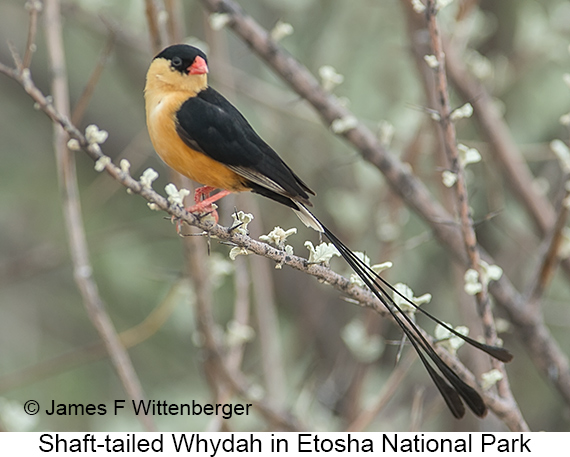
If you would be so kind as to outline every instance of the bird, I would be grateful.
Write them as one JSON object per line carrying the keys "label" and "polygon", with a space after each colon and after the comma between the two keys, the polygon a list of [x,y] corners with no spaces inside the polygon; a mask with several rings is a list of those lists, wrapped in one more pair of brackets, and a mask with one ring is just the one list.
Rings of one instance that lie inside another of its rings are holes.
{"label": "bird", "polygon": [[443,361],[415,322],[395,301],[392,294],[398,295],[419,311],[474,347],[503,362],[510,362],[514,356],[505,348],[481,343],[458,332],[438,318],[408,299],[378,274],[334,235],[309,209],[313,206],[309,197],[316,195],[310,188],[255,131],[242,114],[227,99],[208,84],[208,60],[206,54],[196,47],[184,44],[176,44],[167,47],[155,56],[148,69],[144,91],[147,127],[154,149],[167,165],[181,174],[203,185],[195,191],[195,204],[186,210],[195,213],[214,213],[217,219],[213,203],[231,193],[249,191],[269,198],[292,209],[304,224],[322,234],[333,244],[348,264],[386,308],[416,352],[453,416],[459,419],[465,415],[466,404],[478,418],[487,414],[487,406],[479,393],[459,377],[453,369]]}

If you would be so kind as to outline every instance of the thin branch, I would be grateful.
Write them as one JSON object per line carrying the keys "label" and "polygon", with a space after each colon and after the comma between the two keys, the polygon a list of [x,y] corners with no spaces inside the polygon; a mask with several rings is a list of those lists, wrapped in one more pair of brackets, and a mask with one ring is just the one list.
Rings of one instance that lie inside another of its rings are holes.
{"label": "thin branch", "polygon": [[[250,276],[247,267],[246,259],[242,258],[236,258],[234,267],[234,288],[235,292],[234,301],[234,310],[232,318],[232,325],[237,325],[241,327],[248,327],[250,324],[249,320],[250,314],[250,305],[251,301],[250,292]],[[229,368],[236,370],[240,368],[243,357],[245,342],[240,342],[230,348],[227,358]]]}
{"label": "thin branch", "polygon": [[[66,145],[68,137],[61,125],[54,123],[54,143],[63,202],[64,215],[68,234],[68,238],[74,270],[74,278],[83,298],[87,313],[105,344],[118,375],[129,397],[135,402],[143,399],[142,388],[127,352],[121,343],[111,320],[105,309],[104,303],[98,292],[92,272],[81,212],[74,153],[68,150]],[[59,0],[47,0],[45,13],[47,46],[53,78],[52,86],[54,109],[66,116],[69,111],[69,96],[66,73]],[[156,430],[152,418],[142,414],[139,419],[147,431]],[[22,74],[29,73],[23,70]]]}
{"label": "thin branch", "polygon": [[[459,158],[455,127],[452,117],[452,110],[450,102],[445,69],[445,60],[439,28],[437,21],[438,3],[434,0],[427,0],[426,7],[426,17],[431,40],[432,51],[438,63],[433,68],[436,75],[436,89],[439,108],[440,125],[443,132],[446,153],[453,173],[458,177],[454,186],[458,213],[467,255],[469,268],[478,272],[480,278],[482,278],[481,260],[476,236],[469,206],[469,199],[463,166]],[[485,284],[476,295],[478,310],[482,320],[486,341],[491,345],[496,344],[497,336],[490,304],[487,286]],[[503,376],[497,384],[497,388],[500,395],[512,404],[513,412],[518,413],[520,423],[525,424],[512,393],[504,365],[493,358],[491,362],[494,369],[499,370]]]}
{"label": "thin branch", "polygon": [[182,13],[182,8],[180,0],[164,0],[164,6],[167,14],[166,25],[169,41],[171,43],[177,43],[183,40],[184,34],[184,28],[182,18],[184,17]]}
{"label": "thin branch", "polygon": [[164,10],[162,3],[161,4],[162,8],[157,5],[157,0],[145,0],[145,10],[151,41],[151,46],[154,54],[157,54],[164,47],[167,42],[167,37],[164,18],[165,19]]}
{"label": "thin branch", "polygon": [[[271,273],[271,263],[262,258],[256,256],[249,259],[249,263],[251,274],[255,279],[252,283],[255,315],[256,316],[264,384],[270,402],[275,405],[282,405],[286,395],[286,380],[281,341],[282,335],[279,323],[273,280]],[[256,199],[249,195],[243,195],[242,202],[247,202],[247,207],[252,209],[253,214],[261,214]],[[263,233],[262,222],[257,216],[251,223],[252,232]]]}
{"label": "thin branch", "polygon": [[26,2],[26,8],[28,9],[30,17],[29,22],[27,41],[23,59],[22,60],[22,64],[23,68],[30,68],[32,57],[36,49],[36,40],[35,40],[37,32],[38,20],[39,15],[43,8],[43,3],[39,0],[30,0]]}
{"label": "thin branch", "polygon": [[554,222],[555,218],[554,211],[549,201],[537,192],[535,187],[528,184],[533,182],[534,178],[511,134],[510,129],[494,104],[491,96],[482,84],[477,81],[466,69],[453,46],[444,40],[443,47],[446,58],[446,67],[450,80],[464,98],[473,104],[475,118],[482,133],[493,150],[493,157],[501,167],[506,179],[506,183],[511,187],[513,195],[520,201],[541,234],[546,234]]}
{"label": "thin branch", "polygon": [[543,254],[540,259],[538,271],[532,275],[532,280],[525,295],[528,299],[529,305],[535,308],[535,312],[539,312],[540,298],[546,289],[553,275],[560,260],[559,256],[559,252],[564,236],[564,231],[570,212],[570,191],[567,189],[569,180],[567,175],[562,183],[562,188],[560,194],[557,213],[556,220],[549,234],[545,239]]}
{"label": "thin branch", "polygon": [[[445,61],[440,34],[436,19],[437,9],[437,2],[433,0],[427,0],[426,15],[431,40],[432,48],[437,64],[432,67],[436,76],[435,83],[436,99],[439,103],[439,121],[444,139],[445,150],[451,171],[456,175],[455,191],[456,205],[468,261],[468,267],[475,270],[482,276],[480,254],[469,206],[469,200],[463,165],[460,160],[458,151],[455,126],[451,117],[453,112],[450,103],[445,66]],[[485,287],[476,296],[488,344],[496,344],[496,333],[490,307],[488,292]]]}

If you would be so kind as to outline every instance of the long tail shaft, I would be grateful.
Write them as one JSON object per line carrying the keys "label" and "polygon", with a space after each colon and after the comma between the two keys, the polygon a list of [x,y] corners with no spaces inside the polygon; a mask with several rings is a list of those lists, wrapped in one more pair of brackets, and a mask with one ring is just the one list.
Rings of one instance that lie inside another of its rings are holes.
{"label": "long tail shaft", "polygon": [[412,318],[401,309],[393,299],[390,293],[398,295],[423,314],[444,327],[450,332],[476,348],[503,362],[509,362],[514,356],[506,349],[481,343],[461,334],[447,324],[415,304],[376,273],[347,247],[307,209],[303,208],[317,224],[324,234],[337,249],[343,258],[366,285],[383,304],[409,340],[453,415],[457,418],[462,418],[466,412],[463,402],[479,417],[484,417],[487,412],[487,408],[483,400],[477,391],[462,380],[440,357]]}

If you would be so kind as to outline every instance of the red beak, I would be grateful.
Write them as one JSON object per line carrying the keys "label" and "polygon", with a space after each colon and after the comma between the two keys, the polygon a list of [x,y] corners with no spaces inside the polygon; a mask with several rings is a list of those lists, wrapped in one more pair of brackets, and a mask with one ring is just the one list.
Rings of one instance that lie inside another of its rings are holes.
{"label": "red beak", "polygon": [[208,72],[208,67],[206,62],[202,57],[198,56],[197,56],[194,61],[192,65],[188,68],[188,73],[192,75],[196,75],[207,74]]}

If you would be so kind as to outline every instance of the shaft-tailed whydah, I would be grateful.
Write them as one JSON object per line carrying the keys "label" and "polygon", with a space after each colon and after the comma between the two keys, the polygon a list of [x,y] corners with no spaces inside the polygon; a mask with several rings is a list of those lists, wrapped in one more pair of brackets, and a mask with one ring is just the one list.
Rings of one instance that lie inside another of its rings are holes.
{"label": "shaft-tailed whydah", "polygon": [[[253,191],[291,208],[306,225],[325,235],[355,272],[384,305],[411,343],[454,416],[460,419],[465,413],[464,403],[478,416],[483,417],[488,409],[478,392],[462,380],[439,356],[409,315],[403,312],[391,297],[398,292],[347,247],[308,210],[312,205],[308,198],[315,193],[303,181],[254,130],[240,112],[224,97],[207,84],[208,67],[206,55],[197,48],[186,45],[172,45],[161,52],[153,59],[147,74],[145,92],[147,126],[153,146],[159,155],[172,169],[205,186],[196,190],[196,204],[187,210],[191,212],[211,212],[217,216],[211,204],[232,192]],[[504,362],[510,361],[513,357],[506,349],[481,343],[461,334],[421,308],[415,307],[420,311],[471,345]],[[217,193],[210,195],[217,188]],[[401,296],[415,306],[410,300]]]}

